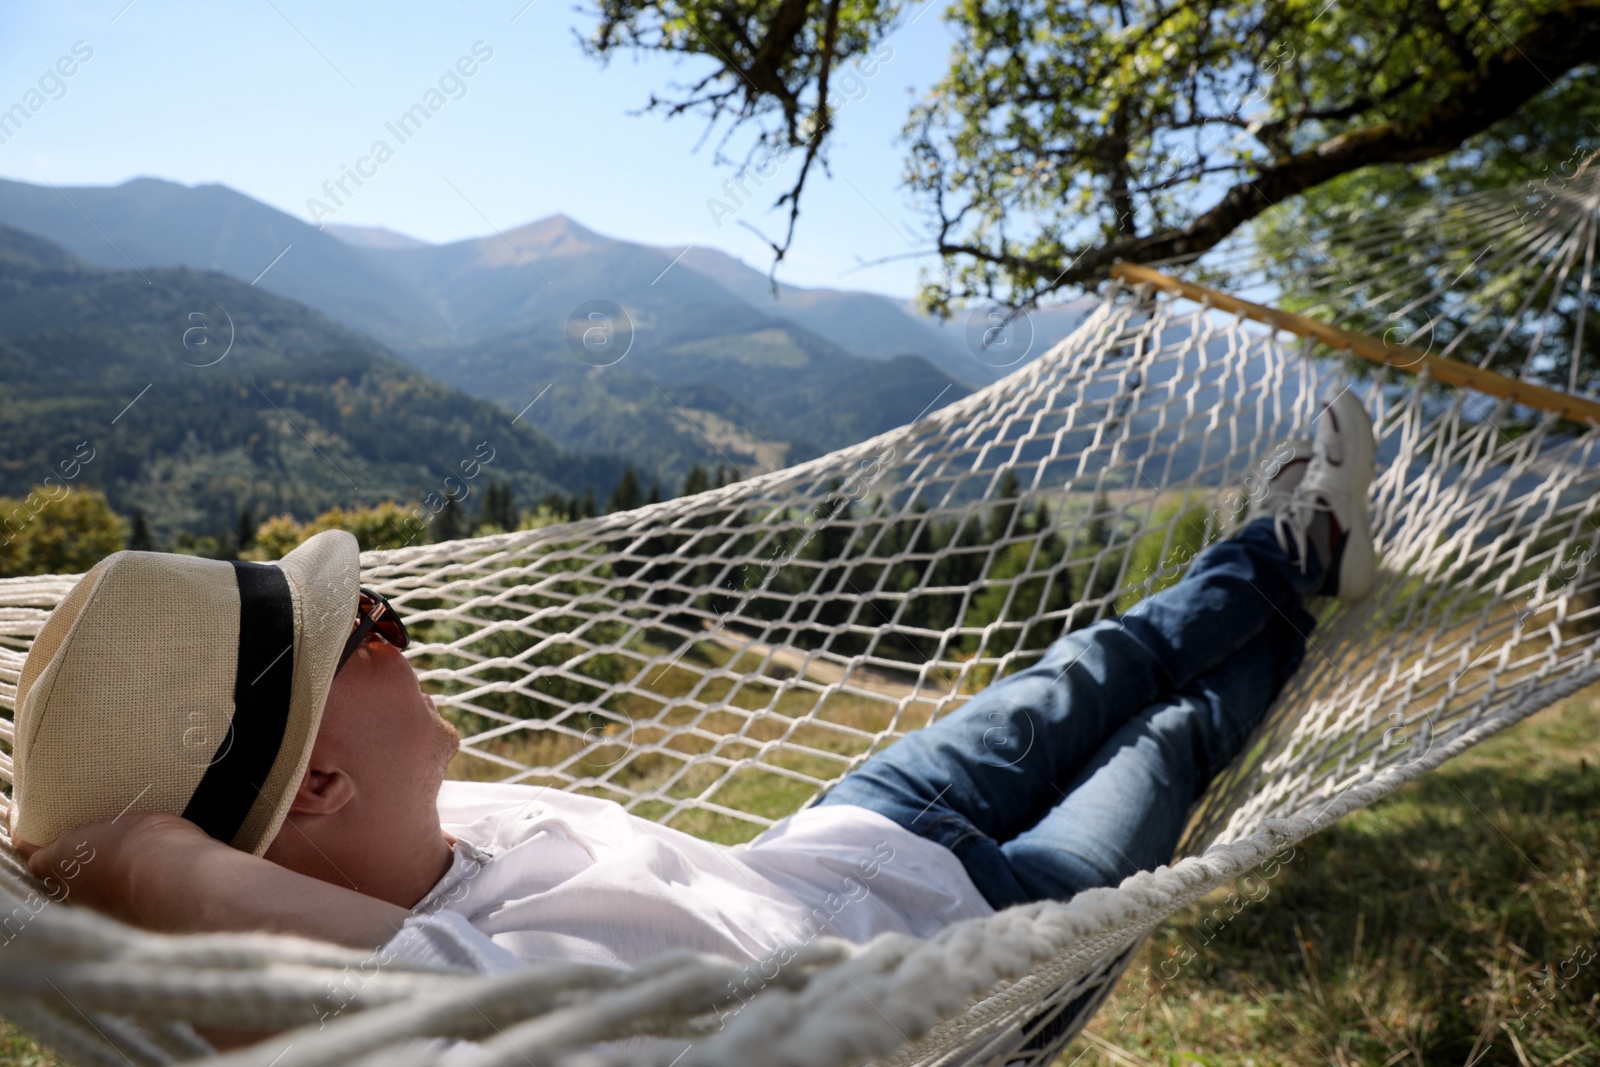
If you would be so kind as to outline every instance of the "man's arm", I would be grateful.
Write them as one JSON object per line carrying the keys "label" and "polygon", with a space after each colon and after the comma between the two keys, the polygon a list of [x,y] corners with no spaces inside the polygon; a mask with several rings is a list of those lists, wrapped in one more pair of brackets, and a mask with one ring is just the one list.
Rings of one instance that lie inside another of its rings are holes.
{"label": "man's arm", "polygon": [[410,913],[396,905],[298,873],[215,840],[186,819],[162,813],[130,812],[80,827],[42,848],[17,842],[34,876],[58,882],[67,899],[142,928],[169,933],[258,932],[292,934],[352,947],[377,949],[390,940]]}

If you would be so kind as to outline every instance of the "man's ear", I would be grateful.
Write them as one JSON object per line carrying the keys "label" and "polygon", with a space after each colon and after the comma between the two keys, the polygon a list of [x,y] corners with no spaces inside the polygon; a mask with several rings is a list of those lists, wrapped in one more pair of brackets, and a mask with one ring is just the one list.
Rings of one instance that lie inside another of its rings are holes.
{"label": "man's ear", "polygon": [[336,768],[320,768],[314,765],[308,768],[291,805],[290,814],[299,815],[332,815],[342,809],[354,796],[355,789],[353,779],[345,772]]}

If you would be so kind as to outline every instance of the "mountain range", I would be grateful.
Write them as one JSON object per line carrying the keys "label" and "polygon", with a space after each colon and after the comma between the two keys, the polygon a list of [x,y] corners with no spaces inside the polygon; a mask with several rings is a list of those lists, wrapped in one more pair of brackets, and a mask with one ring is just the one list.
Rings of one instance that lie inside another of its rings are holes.
{"label": "mountain range", "polygon": [[[358,355],[376,370],[450,388],[436,395],[448,407],[471,397],[497,407],[506,426],[537,429],[518,487],[593,488],[603,497],[625,462],[673,490],[693,464],[727,465],[745,475],[787,465],[890,429],[1014,370],[1013,358],[972,351],[963,322],[942,326],[894,300],[871,293],[772,285],[765,274],[715,250],[658,248],[603,236],[560,214],[482,238],[433,245],[381,228],[330,225],[322,230],[219,184],[193,187],[142,177],[113,187],[55,187],[0,180],[0,222],[60,246],[52,253],[33,246],[24,276],[65,254],[50,300],[94,301],[102,292],[131,323],[114,352],[143,369],[161,322],[167,349],[189,326],[160,319],[152,303],[131,303],[126,287],[136,281],[178,303],[205,298],[211,318],[232,314],[251,340],[244,350],[259,364],[276,358],[305,373],[327,354],[330,367]],[[1080,305],[1030,314],[1032,359],[1081,319]],[[25,353],[41,342],[0,323],[0,338]],[[261,300],[274,294],[296,304],[266,307]],[[177,522],[181,509],[169,503],[157,509]],[[11,235],[12,259],[25,241]]]}
{"label": "mountain range", "polygon": [[[559,270],[596,252],[612,261],[634,259],[654,277],[667,267],[686,268],[695,281],[687,287],[716,303],[731,298],[804,327],[852,354],[873,358],[919,354],[965,385],[988,385],[1012,368],[1005,361],[970,351],[962,321],[946,324],[913,313],[908,303],[871,293],[777,285],[776,292],[765,274],[724,253],[704,247],[659,248],[601,236],[560,214],[486,237],[435,246],[384,228],[328,224],[320,229],[225,186],[209,183],[191,187],[155,178],[136,178],[116,186],[52,187],[0,179],[0,222],[44,236],[92,263],[107,267],[185,266],[220,271],[304,303],[402,352],[421,346],[480,341],[534,323],[566,283]],[[1031,358],[1048,349],[1081,321],[1087,301],[1030,311]],[[546,255],[557,263],[544,298],[527,299],[532,285],[514,277],[524,269],[539,271]],[[462,289],[468,277],[484,281],[496,296]],[[495,281],[509,267],[513,277]]]}
{"label": "mountain range", "polygon": [[461,495],[443,481],[466,470],[509,482],[522,500],[615,483],[625,466],[621,458],[574,455],[528,425],[514,424],[499,408],[424,376],[385,348],[311,309],[217,273],[170,267],[114,271],[96,267],[34,235],[0,225],[0,441],[0,495],[21,496],[76,456],[86,484],[102,489],[118,512],[143,511],[158,544],[181,530],[204,534],[231,531],[241,508],[259,517],[285,512],[306,518],[332,507],[421,500],[429,493]]}

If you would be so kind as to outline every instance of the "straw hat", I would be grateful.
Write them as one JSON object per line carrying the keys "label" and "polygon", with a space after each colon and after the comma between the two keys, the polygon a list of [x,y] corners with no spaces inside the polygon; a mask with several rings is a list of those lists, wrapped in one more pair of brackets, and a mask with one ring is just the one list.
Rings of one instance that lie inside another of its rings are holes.
{"label": "straw hat", "polygon": [[15,771],[11,829],[20,839],[43,845],[79,825],[132,810],[172,812],[194,821],[212,836],[258,856],[266,850],[281,826],[305,772],[339,656],[356,618],[359,580],[358,543],[346,530],[320,532],[273,564],[215,560],[156,552],[122,551],[105,558],[84,575],[49,616],[27,655],[16,693]]}

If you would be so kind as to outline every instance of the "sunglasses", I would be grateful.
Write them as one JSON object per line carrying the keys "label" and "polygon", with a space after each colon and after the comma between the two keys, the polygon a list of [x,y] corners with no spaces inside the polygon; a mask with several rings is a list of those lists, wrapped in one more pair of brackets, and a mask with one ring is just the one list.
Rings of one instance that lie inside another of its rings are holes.
{"label": "sunglasses", "polygon": [[373,637],[380,638],[400,650],[407,649],[409,642],[409,636],[403,623],[390,603],[382,595],[363,587],[359,591],[357,618],[335,670],[335,675],[363,643]]}

